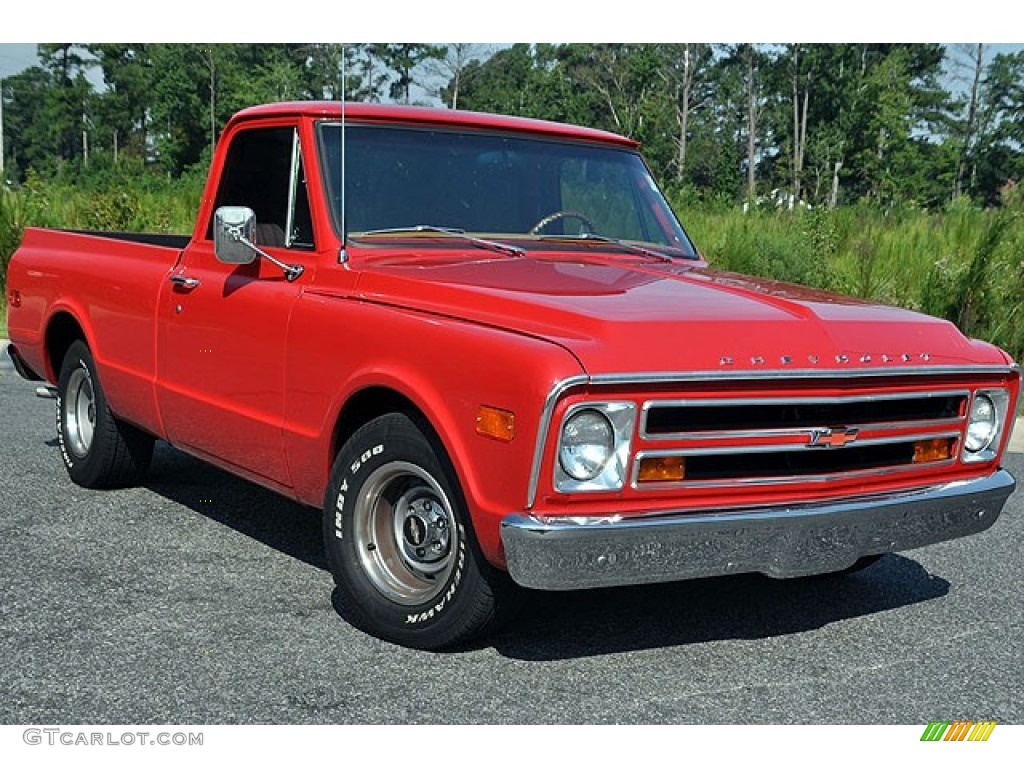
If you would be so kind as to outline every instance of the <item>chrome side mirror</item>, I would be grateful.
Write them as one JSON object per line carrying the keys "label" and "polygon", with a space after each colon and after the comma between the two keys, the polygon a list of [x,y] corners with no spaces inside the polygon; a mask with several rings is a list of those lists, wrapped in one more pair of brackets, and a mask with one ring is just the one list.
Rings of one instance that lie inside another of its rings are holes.
{"label": "chrome side mirror", "polygon": [[227,264],[248,264],[253,262],[258,254],[283,270],[288,282],[293,282],[303,274],[305,268],[300,264],[287,264],[275,258],[255,245],[253,241],[256,224],[254,211],[248,207],[234,206],[222,206],[215,211],[213,232],[215,253],[217,260]]}
{"label": "chrome side mirror", "polygon": [[254,237],[256,222],[254,211],[248,207],[234,206],[222,206],[215,211],[213,233],[216,258],[225,264],[249,264],[255,260],[257,253],[251,246]]}

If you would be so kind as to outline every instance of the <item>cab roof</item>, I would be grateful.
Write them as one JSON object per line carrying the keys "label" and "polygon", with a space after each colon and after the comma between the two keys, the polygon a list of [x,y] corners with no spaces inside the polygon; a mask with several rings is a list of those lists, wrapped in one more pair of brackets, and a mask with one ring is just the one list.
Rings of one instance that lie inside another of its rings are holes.
{"label": "cab roof", "polygon": [[[363,123],[370,122],[449,126],[546,135],[571,139],[609,143],[635,148],[640,142],[609,132],[550,121],[468,111],[383,104],[351,103],[345,103],[345,119]],[[342,103],[337,101],[296,101],[274,103],[243,109],[232,118],[227,127],[249,119],[297,116],[319,119],[340,119],[342,115]]]}

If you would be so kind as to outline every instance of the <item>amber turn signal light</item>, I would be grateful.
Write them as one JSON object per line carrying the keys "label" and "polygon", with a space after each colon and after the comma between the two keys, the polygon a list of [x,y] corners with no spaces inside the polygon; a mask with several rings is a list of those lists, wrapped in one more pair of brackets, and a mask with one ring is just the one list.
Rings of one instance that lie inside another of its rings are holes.
{"label": "amber turn signal light", "polygon": [[923,440],[914,443],[914,463],[916,464],[943,461],[951,459],[953,454],[954,438],[935,438],[937,439]]}
{"label": "amber turn signal light", "polygon": [[679,482],[685,478],[685,458],[680,456],[664,456],[662,457],[648,457],[641,460],[639,466],[637,479],[638,483],[665,482]]}
{"label": "amber turn signal light", "polygon": [[480,406],[477,411],[476,424],[476,430],[478,434],[496,439],[505,442],[511,442],[514,437],[514,414],[510,411],[488,406]]}

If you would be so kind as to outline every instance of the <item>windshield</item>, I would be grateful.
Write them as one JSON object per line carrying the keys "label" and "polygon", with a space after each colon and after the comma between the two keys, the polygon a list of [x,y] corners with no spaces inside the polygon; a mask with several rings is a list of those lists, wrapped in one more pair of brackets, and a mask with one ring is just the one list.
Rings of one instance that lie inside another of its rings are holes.
{"label": "windshield", "polygon": [[[480,132],[348,124],[345,133],[345,226],[350,238],[383,230],[404,230],[425,226],[503,238],[581,238],[580,243],[599,242],[588,235],[660,246],[675,255],[694,257],[694,250],[638,153],[625,149],[547,139]],[[341,225],[341,126],[326,121],[319,126],[320,151],[336,226]]]}

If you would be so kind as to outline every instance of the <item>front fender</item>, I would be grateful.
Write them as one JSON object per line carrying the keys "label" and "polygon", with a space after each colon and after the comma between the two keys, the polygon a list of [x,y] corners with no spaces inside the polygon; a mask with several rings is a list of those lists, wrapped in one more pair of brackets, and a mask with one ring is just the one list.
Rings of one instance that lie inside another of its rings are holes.
{"label": "front fender", "polygon": [[[307,504],[321,505],[331,463],[333,430],[347,402],[369,388],[389,389],[414,405],[433,427],[452,462],[468,504],[480,544],[489,560],[501,565],[500,519],[512,509],[525,510],[534,449],[544,400],[556,382],[583,372],[579,363],[567,350],[549,341],[486,326],[368,302],[319,296],[301,299],[292,317],[286,379],[285,447],[297,496]],[[505,409],[515,414],[515,434],[509,443],[476,433],[478,408],[483,405]],[[331,339],[330,348],[307,341]]]}

